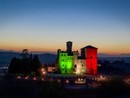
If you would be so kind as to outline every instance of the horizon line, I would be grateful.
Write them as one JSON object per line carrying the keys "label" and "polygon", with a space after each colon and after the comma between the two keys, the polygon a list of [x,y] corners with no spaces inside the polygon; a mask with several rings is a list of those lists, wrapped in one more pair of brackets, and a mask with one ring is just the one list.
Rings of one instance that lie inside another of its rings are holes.
{"label": "horizon line", "polygon": [[[109,56],[117,56],[130,55],[130,53],[117,53],[115,54],[111,53],[107,53],[99,52],[96,54],[101,55],[102,55],[106,56],[104,55]],[[44,54],[48,53],[49,54],[53,54],[57,55],[57,52],[45,51],[29,51],[29,53],[40,54]],[[11,50],[0,49],[0,52],[14,52],[21,53],[23,51]],[[79,52],[79,54],[80,54],[80,53]]]}

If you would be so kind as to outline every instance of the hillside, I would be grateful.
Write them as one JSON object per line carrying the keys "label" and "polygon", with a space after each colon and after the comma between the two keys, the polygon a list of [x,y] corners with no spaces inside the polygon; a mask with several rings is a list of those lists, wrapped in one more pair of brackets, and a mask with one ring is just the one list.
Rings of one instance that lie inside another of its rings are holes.
{"label": "hillside", "polygon": [[[10,62],[13,57],[20,57],[20,53],[16,52],[0,52],[0,66],[7,65],[9,65]],[[47,53],[43,53],[45,54],[37,54],[42,64],[46,63],[51,64],[51,63],[55,63],[55,61],[57,57],[58,56],[53,54]]]}

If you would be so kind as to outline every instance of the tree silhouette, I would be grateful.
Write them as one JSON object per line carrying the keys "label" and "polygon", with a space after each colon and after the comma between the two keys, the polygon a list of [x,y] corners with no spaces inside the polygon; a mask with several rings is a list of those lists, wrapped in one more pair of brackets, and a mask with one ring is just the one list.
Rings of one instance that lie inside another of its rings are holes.
{"label": "tree silhouette", "polygon": [[13,58],[12,59],[10,63],[9,69],[9,73],[13,74],[20,73],[21,68],[20,65],[20,59],[15,57]]}
{"label": "tree silhouette", "polygon": [[42,66],[40,61],[38,57],[38,55],[34,55],[32,62],[32,71],[37,73],[35,74],[37,75],[41,74],[39,72],[39,70],[41,67]]}
{"label": "tree silhouette", "polygon": [[22,54],[19,55],[23,57],[21,58],[15,58],[17,57],[12,58],[12,59],[9,66],[9,73],[11,74],[15,74],[19,73],[24,74],[26,75],[31,73],[32,72],[36,74],[37,75],[41,74],[40,73],[39,69],[40,69],[42,65],[41,64],[40,59],[39,61],[38,55],[34,55],[33,57],[33,55],[28,53],[28,49],[23,49]]}
{"label": "tree silhouette", "polygon": [[19,55],[23,57],[21,58],[28,58],[29,56],[28,49],[23,49],[21,54]]}

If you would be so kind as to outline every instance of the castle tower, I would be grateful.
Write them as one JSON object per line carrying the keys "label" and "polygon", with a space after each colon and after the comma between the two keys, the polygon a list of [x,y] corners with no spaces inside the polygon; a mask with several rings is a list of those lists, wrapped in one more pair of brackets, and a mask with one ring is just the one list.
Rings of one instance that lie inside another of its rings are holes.
{"label": "castle tower", "polygon": [[90,45],[88,46],[87,46],[81,49],[81,56],[86,60],[86,64],[87,72],[86,73],[91,75],[96,74],[97,74],[97,51],[99,49]]}
{"label": "castle tower", "polygon": [[69,54],[73,53],[72,52],[72,43],[73,42],[70,41],[66,42],[66,44],[67,50],[66,50],[68,53]]}
{"label": "castle tower", "polygon": [[97,49],[99,49],[94,47],[89,45],[89,46],[86,47],[86,55],[87,53],[86,58],[86,63],[88,70],[88,72],[86,73],[91,74],[95,74],[93,75],[97,74]]}

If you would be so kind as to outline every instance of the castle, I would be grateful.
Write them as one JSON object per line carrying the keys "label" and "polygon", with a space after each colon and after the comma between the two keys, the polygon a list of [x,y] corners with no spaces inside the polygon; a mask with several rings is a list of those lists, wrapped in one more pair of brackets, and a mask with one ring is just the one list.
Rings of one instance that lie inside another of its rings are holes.
{"label": "castle", "polygon": [[78,51],[72,51],[72,43],[73,42],[70,41],[66,42],[66,44],[67,50],[65,51],[61,51],[61,49],[58,49],[57,53],[58,55],[58,71],[62,74],[72,74],[72,73],[81,75],[82,74],[96,75],[97,73],[97,52],[98,48],[94,47],[90,45],[89,45],[85,47],[81,48],[81,56],[77,56],[79,55]]}

